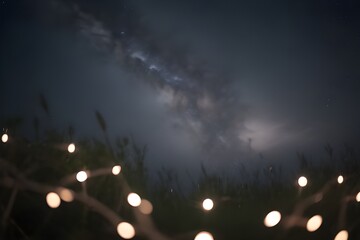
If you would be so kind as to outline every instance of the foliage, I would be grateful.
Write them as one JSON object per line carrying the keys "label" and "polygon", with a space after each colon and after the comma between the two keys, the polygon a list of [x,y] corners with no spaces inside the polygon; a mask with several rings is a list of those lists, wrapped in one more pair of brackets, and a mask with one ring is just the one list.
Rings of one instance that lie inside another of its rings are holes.
{"label": "foliage", "polygon": [[[298,154],[300,165],[299,172],[288,179],[282,176],[281,168],[272,167],[256,172],[250,173],[243,167],[239,169],[239,174],[247,174],[249,180],[241,182],[209,173],[202,164],[201,173],[190,192],[184,195],[175,171],[163,169],[158,173],[159,181],[150,184],[145,161],[146,147],[137,146],[132,138],[118,138],[113,145],[107,137],[105,119],[96,111],[96,117],[104,134],[105,143],[95,139],[85,139],[76,141],[76,152],[68,153],[67,147],[75,132],[70,127],[68,133],[60,133],[53,130],[47,131],[34,141],[27,140],[9,129],[9,141],[0,145],[0,159],[11,164],[28,179],[51,186],[56,186],[65,182],[66,178],[81,170],[93,170],[111,167],[118,164],[122,166],[122,172],[118,177],[108,174],[90,178],[84,185],[73,181],[67,186],[75,191],[97,199],[128,222],[137,222],[136,215],[126,201],[127,193],[131,190],[150,200],[154,206],[153,219],[160,232],[176,239],[193,239],[196,232],[207,229],[217,239],[333,239],[337,232],[343,228],[348,230],[352,239],[359,239],[360,210],[353,198],[360,189],[360,163],[355,150],[347,146],[336,155],[330,144],[325,147],[327,156],[321,164],[311,164],[304,154]],[[4,185],[0,189],[2,228],[2,239],[119,239],[115,229],[104,218],[93,212],[91,208],[77,201],[70,203],[63,203],[59,209],[51,209],[46,205],[45,194],[41,194],[17,187],[7,188],[3,181],[10,178],[19,179],[7,164],[2,164],[0,170],[0,182]],[[306,219],[319,213],[325,221],[320,229],[313,233],[307,232],[300,218],[291,226],[291,217],[300,217]],[[283,214],[282,224],[273,228],[266,228],[263,223],[265,215],[275,209]],[[204,198],[211,198],[215,203],[214,209],[206,213],[200,206]],[[302,189],[296,185],[296,178],[303,174],[310,180],[309,185]],[[336,178],[341,173],[346,178],[342,185],[336,183]],[[154,239],[144,234],[135,237],[135,239]],[[308,200],[319,196],[319,201],[313,201],[307,205]],[[45,99],[42,105],[47,106]],[[37,126],[34,131],[40,131]]]}

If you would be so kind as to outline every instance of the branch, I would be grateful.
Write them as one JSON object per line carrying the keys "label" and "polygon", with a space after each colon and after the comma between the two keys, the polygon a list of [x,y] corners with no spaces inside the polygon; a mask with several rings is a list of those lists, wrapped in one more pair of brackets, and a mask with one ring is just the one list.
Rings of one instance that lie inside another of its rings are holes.
{"label": "branch", "polygon": [[[58,192],[63,186],[52,186],[40,183],[27,179],[17,168],[0,158],[0,166],[9,172],[13,177],[4,177],[0,180],[0,184],[9,188],[17,188],[20,190],[28,190],[39,193],[44,194],[51,192]],[[81,193],[73,192],[74,199],[82,203],[106,219],[116,228],[117,226],[123,219],[118,216],[115,212],[96,199],[88,195]],[[170,239],[156,229],[152,219],[148,216],[143,214],[137,209],[133,207],[133,213],[135,214],[135,218],[137,222],[134,226],[138,235],[142,235],[152,240],[168,240]],[[91,174],[91,176],[96,176],[109,174],[112,172],[107,168],[95,170]],[[73,174],[67,177],[61,182],[68,184],[75,181],[75,175]],[[125,191],[129,191],[129,187],[126,183]]]}

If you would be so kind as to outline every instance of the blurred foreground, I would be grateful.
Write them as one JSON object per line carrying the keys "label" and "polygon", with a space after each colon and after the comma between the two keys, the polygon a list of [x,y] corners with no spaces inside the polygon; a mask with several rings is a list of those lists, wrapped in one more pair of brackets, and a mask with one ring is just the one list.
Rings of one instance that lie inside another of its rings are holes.
{"label": "blurred foreground", "polygon": [[196,235],[204,230],[211,233],[214,239],[331,239],[339,240],[360,239],[360,193],[360,162],[353,149],[346,147],[337,153],[328,145],[325,149],[327,153],[326,161],[314,166],[303,155],[299,154],[300,166],[298,173],[294,173],[290,182],[282,177],[281,168],[271,166],[252,173],[243,168],[238,173],[248,177],[248,181],[240,182],[208,173],[205,167],[201,166],[202,172],[200,177],[193,181],[192,191],[184,193],[176,172],[164,169],[158,172],[158,180],[151,179],[146,167],[145,157],[146,149],[136,145],[132,139],[122,138],[111,144],[107,136],[106,123],[100,114],[96,113],[97,120],[104,134],[105,143],[94,139],[81,140],[73,144],[73,130],[60,134],[54,131],[49,131],[45,134],[37,134],[36,140],[32,141],[25,140],[10,129],[3,132],[0,147],[0,199],[1,235],[2,239],[122,239],[184,239],[211,240],[210,235]]}

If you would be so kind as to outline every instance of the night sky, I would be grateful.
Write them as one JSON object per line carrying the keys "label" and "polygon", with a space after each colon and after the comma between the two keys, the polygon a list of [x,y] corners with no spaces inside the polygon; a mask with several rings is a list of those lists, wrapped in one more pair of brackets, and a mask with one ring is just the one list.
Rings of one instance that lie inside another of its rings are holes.
{"label": "night sky", "polygon": [[[148,145],[147,163],[151,170],[163,167],[176,167],[180,171],[199,168],[201,162],[210,169],[233,173],[243,163],[257,168],[274,162],[290,166],[296,165],[296,152],[303,152],[317,160],[324,152],[324,145],[329,143],[338,148],[346,143],[357,147],[360,139],[360,10],[358,1],[214,1],[206,0],[166,1],[162,0],[52,1],[0,1],[1,16],[0,31],[0,99],[1,119],[16,115],[25,116],[23,132],[33,134],[32,119],[37,116],[43,126],[65,129],[72,124],[76,130],[76,137],[91,136],[102,137],[94,115],[96,109],[106,118],[111,136],[132,136],[137,143]],[[46,98],[50,108],[50,117],[46,116],[39,105],[38,97],[41,92]]]}

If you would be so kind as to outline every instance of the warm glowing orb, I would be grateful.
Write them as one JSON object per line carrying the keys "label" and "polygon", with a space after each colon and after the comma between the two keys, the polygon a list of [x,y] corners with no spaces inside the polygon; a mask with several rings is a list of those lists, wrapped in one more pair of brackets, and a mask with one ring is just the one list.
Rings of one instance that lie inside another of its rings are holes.
{"label": "warm glowing orb", "polygon": [[306,177],[302,176],[298,179],[298,183],[300,187],[305,187],[307,185],[308,181]]}
{"label": "warm glowing orb", "polygon": [[267,227],[273,227],[279,223],[281,219],[281,215],[280,212],[276,211],[271,211],[271,212],[267,214],[264,220],[264,225]]}
{"label": "warm glowing orb", "polygon": [[151,214],[153,210],[153,206],[150,201],[146,200],[147,199],[143,199],[142,198],[141,203],[139,206],[139,211],[144,214],[147,215]]}
{"label": "warm glowing orb", "polygon": [[141,199],[139,195],[135,193],[130,193],[127,198],[128,203],[132,206],[135,207],[136,207],[140,206],[141,202]]}
{"label": "warm glowing orb", "polygon": [[322,217],[320,215],[316,215],[314,216],[308,220],[306,227],[309,232],[313,232],[319,229],[322,224]]}
{"label": "warm glowing orb", "polygon": [[121,171],[121,166],[119,165],[117,165],[113,167],[112,170],[112,174],[114,175],[118,175]]}
{"label": "warm glowing orb", "polygon": [[213,236],[208,232],[204,231],[203,231],[199,233],[195,236],[194,240],[214,240]]}
{"label": "warm glowing orb", "polygon": [[61,200],[58,194],[54,193],[55,192],[52,192],[48,193],[46,197],[46,201],[49,207],[52,208],[58,208],[60,206]]}
{"label": "warm glowing orb", "polygon": [[204,200],[202,204],[203,208],[208,211],[212,209],[214,205],[213,201],[210,199],[208,198]]}
{"label": "warm glowing orb", "polygon": [[8,136],[6,133],[2,135],[1,139],[3,143],[6,143],[7,142],[9,137]]}
{"label": "warm glowing orb", "polygon": [[76,176],[77,181],[82,182],[86,181],[88,177],[86,172],[85,171],[81,171],[77,173]]}
{"label": "warm glowing orb", "polygon": [[135,235],[135,230],[133,226],[130,223],[126,222],[120,222],[117,227],[117,231],[120,236],[125,239],[130,239],[134,237]]}
{"label": "warm glowing orb", "polygon": [[74,152],[76,148],[75,149],[75,145],[76,144],[72,143],[68,145],[68,151],[69,153],[73,153]]}
{"label": "warm glowing orb", "polygon": [[66,188],[60,188],[58,191],[59,195],[61,199],[62,200],[66,202],[72,202],[74,199],[73,192],[70,190]]}
{"label": "warm glowing orb", "polygon": [[348,238],[348,232],[345,230],[340,231],[335,237],[334,240],[347,240]]}
{"label": "warm glowing orb", "polygon": [[344,179],[342,175],[339,175],[337,179],[337,182],[340,184],[342,184],[344,180]]}
{"label": "warm glowing orb", "polygon": [[356,196],[356,201],[359,202],[360,202],[360,191]]}

